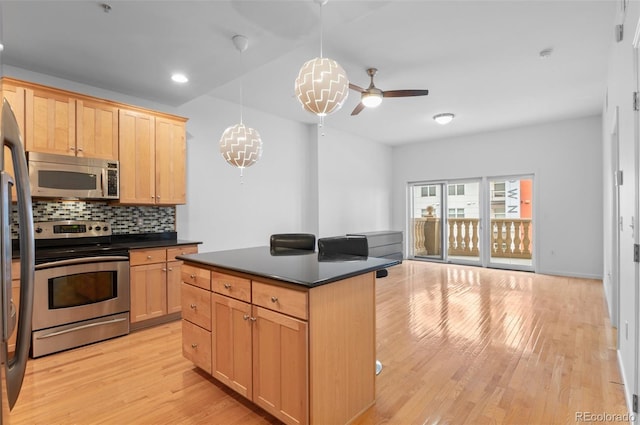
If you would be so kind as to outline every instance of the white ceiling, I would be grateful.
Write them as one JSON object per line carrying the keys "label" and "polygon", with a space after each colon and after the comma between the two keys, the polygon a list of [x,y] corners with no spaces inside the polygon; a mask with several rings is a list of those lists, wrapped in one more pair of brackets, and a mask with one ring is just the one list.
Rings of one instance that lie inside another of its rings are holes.
{"label": "white ceiling", "polygon": [[[337,60],[345,69],[352,83],[367,88],[366,68],[377,67],[376,86],[383,90],[408,89],[430,89],[429,96],[410,98],[387,98],[378,109],[367,109],[355,117],[349,115],[359,101],[359,94],[352,90],[342,109],[326,118],[326,125],[391,145],[446,137],[599,113],[603,104],[609,48],[613,41],[617,1],[605,0],[408,1],[331,0],[322,8],[312,0],[154,1],[105,0],[112,8],[108,14],[104,12],[100,1],[2,1],[2,63],[177,107],[203,94],[239,103],[242,80],[244,105],[297,121],[313,123],[318,119],[301,108],[294,96],[294,80],[302,64],[320,53],[320,21],[323,28],[324,56]],[[235,33],[249,37],[249,48],[241,55],[230,41]],[[454,112],[457,118],[447,126],[438,125],[430,117],[441,112]],[[173,71],[186,72],[191,82],[179,86],[168,79]],[[552,57],[540,59],[539,51],[553,47]],[[244,121],[251,127],[251,116],[247,114]]]}

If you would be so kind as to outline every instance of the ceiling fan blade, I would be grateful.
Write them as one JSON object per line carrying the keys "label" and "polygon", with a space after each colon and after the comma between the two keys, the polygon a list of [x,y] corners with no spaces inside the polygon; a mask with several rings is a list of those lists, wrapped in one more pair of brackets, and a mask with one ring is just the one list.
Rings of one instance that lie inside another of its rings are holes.
{"label": "ceiling fan blade", "polygon": [[364,108],[365,110],[365,106],[363,103],[359,103],[352,112],[351,115],[353,116],[359,114]]}
{"label": "ceiling fan blade", "polygon": [[366,90],[354,84],[350,83],[349,84],[349,88],[353,90],[357,91],[361,93],[365,91]]}
{"label": "ceiling fan blade", "polygon": [[421,96],[428,95],[429,91],[427,90],[391,90],[389,91],[384,91],[383,93],[383,97],[400,97]]}

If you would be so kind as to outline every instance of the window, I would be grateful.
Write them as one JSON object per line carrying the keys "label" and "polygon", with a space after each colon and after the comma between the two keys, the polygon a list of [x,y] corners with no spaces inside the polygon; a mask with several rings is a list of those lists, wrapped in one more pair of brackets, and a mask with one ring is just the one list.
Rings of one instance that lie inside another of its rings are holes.
{"label": "window", "polygon": [[465,185],[463,184],[458,184],[454,185],[449,185],[448,188],[448,195],[452,196],[459,195],[464,195],[465,193]]}
{"label": "window", "polygon": [[463,208],[449,208],[448,211],[448,217],[451,218],[463,218],[465,217],[464,210]]}
{"label": "window", "polygon": [[492,195],[492,199],[501,198],[505,198],[506,186],[504,182],[500,182],[502,183],[494,183],[493,186]]}
{"label": "window", "polygon": [[430,185],[428,186],[422,186],[421,189],[421,196],[424,197],[432,197],[436,196],[436,186]]}

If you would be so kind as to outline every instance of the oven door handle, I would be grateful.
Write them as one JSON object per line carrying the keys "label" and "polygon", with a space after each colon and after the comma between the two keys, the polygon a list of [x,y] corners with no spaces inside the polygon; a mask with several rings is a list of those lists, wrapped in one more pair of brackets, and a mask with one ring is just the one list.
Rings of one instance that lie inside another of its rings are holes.
{"label": "oven door handle", "polygon": [[92,257],[84,257],[62,260],[35,265],[35,269],[38,270],[45,269],[55,267],[76,265],[81,264],[102,262],[123,261],[128,261],[130,257],[124,256],[96,256]]}

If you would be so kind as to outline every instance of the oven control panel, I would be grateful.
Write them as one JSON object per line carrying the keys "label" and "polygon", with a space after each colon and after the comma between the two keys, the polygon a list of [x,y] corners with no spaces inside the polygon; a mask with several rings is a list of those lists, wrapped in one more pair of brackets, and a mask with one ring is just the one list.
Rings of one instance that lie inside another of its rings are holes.
{"label": "oven control panel", "polygon": [[111,236],[112,233],[110,223],[102,221],[87,221],[68,220],[64,221],[37,222],[34,224],[35,239],[55,239],[76,238],[106,236]]}

